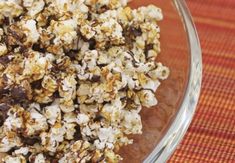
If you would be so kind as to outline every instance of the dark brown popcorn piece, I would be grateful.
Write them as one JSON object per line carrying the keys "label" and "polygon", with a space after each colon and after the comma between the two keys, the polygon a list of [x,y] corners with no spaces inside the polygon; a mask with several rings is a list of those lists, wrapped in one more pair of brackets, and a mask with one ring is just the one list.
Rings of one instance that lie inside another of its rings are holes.
{"label": "dark brown popcorn piece", "polygon": [[93,37],[92,39],[88,40],[89,45],[89,49],[92,50],[94,50],[96,47],[96,41]]}
{"label": "dark brown popcorn piece", "polygon": [[6,75],[4,73],[3,77],[0,77],[0,98],[3,96],[8,94],[9,92],[9,87],[7,87],[7,83],[8,79]]}
{"label": "dark brown popcorn piece", "polygon": [[21,86],[14,86],[11,90],[11,95],[13,99],[17,102],[19,102],[24,101],[28,99],[26,90]]}
{"label": "dark brown popcorn piece", "polygon": [[154,44],[153,46],[153,44],[149,44],[145,46],[145,50],[144,51],[145,56],[148,57],[148,51],[153,49]]}
{"label": "dark brown popcorn piece", "polygon": [[35,43],[34,45],[33,43],[32,49],[35,51],[37,51],[41,53],[45,53],[46,51],[46,49],[44,47],[43,48],[41,44]]}
{"label": "dark brown popcorn piece", "polygon": [[102,120],[103,119],[105,118],[100,114],[97,114],[93,121],[96,122],[98,122]]}
{"label": "dark brown popcorn piece", "polygon": [[22,143],[28,145],[32,146],[33,145],[36,143],[39,143],[40,145],[41,141],[41,138],[39,136],[27,137],[23,137],[22,135],[21,139]]}
{"label": "dark brown popcorn piece", "polygon": [[74,140],[76,141],[77,140],[81,140],[82,139],[81,130],[79,125],[78,124],[75,128],[76,131],[74,135]]}
{"label": "dark brown popcorn piece", "polygon": [[142,34],[142,30],[140,28],[130,27],[130,34],[133,34],[135,37],[143,35]]}
{"label": "dark brown popcorn piece", "polygon": [[17,41],[24,42],[26,38],[25,34],[24,34],[20,28],[15,24],[10,25],[7,29],[8,35],[10,35],[14,37]]}
{"label": "dark brown popcorn piece", "polygon": [[75,60],[78,55],[79,51],[77,50],[71,50],[65,53],[71,60]]}
{"label": "dark brown popcorn piece", "polygon": [[91,79],[92,82],[99,82],[101,78],[101,77],[97,75],[93,75]]}
{"label": "dark brown popcorn piece", "polygon": [[10,106],[9,105],[5,103],[1,103],[0,106],[0,125],[1,127],[7,118],[7,113],[10,108]]}

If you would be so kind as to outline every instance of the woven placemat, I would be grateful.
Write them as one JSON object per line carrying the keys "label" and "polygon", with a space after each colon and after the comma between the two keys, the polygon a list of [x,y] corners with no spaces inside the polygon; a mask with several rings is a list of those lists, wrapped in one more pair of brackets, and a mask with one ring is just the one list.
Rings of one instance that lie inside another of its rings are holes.
{"label": "woven placemat", "polygon": [[235,0],[188,0],[187,3],[192,14],[197,28],[203,53],[202,55],[203,59],[203,78],[201,95],[195,117],[187,133],[178,148],[169,161],[171,163],[177,162],[184,163],[199,162],[206,163],[204,162],[217,163],[235,163]]}

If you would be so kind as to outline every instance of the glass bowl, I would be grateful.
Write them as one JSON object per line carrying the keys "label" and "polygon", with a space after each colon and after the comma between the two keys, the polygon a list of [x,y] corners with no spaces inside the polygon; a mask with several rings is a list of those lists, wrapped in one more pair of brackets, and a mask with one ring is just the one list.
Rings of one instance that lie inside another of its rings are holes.
{"label": "glass bowl", "polygon": [[197,33],[188,9],[184,0],[134,0],[129,4],[134,8],[153,4],[161,8],[163,12],[164,18],[159,24],[161,29],[161,53],[156,60],[159,61],[170,68],[171,72],[169,77],[167,80],[163,81],[159,89],[157,90],[156,95],[159,102],[157,106],[150,109],[143,109],[141,113],[143,125],[143,134],[133,136],[134,144],[122,148],[120,153],[124,158],[123,163],[140,163],[138,162],[151,163],[156,162],[162,163],[166,161],[173,152],[185,133],[193,117],[200,92],[202,73],[201,51]]}
{"label": "glass bowl", "polygon": [[[120,150],[120,154],[124,157],[123,163],[137,163],[141,162],[148,163],[162,163],[166,161],[173,152],[185,133],[191,121],[196,108],[200,90],[202,74],[201,51],[196,31],[190,15],[184,0],[134,0],[129,4],[134,8],[141,6],[145,6],[149,4],[153,4],[160,7],[163,11],[164,16],[164,20],[159,23],[161,28],[161,47],[162,51],[157,60],[170,68],[171,73],[168,79],[162,82],[162,83],[156,94],[157,98],[159,102],[157,106],[149,109],[143,109],[141,113],[143,125],[143,135],[136,135],[132,136],[135,144],[124,147]],[[3,156],[0,153],[0,158]]]}

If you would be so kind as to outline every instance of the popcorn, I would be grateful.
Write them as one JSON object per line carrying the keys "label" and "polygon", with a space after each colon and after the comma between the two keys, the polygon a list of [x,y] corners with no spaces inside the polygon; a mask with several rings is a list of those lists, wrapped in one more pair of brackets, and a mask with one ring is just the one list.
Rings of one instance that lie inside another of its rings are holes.
{"label": "popcorn", "polygon": [[142,125],[140,115],[139,116],[138,112],[134,111],[125,111],[125,109],[122,113],[124,117],[123,121],[122,124],[123,122],[124,132],[127,134],[141,134],[142,132]]}
{"label": "popcorn", "polygon": [[66,44],[71,44],[74,39],[75,39],[77,35],[76,31],[77,25],[76,21],[72,19],[67,19],[69,20],[59,21],[61,22],[52,21],[50,26],[51,28],[51,32],[56,34],[57,38],[61,41]]}
{"label": "popcorn", "polygon": [[22,154],[23,155],[27,155],[28,151],[29,153],[29,148],[27,147],[22,147],[19,149],[14,151],[15,154],[17,155]]}
{"label": "popcorn", "polygon": [[153,5],[148,5],[150,6],[145,7],[147,8],[141,7],[140,10],[143,10],[145,14],[146,18],[153,19],[157,21],[159,21],[163,19],[163,15],[162,14],[161,9]]}
{"label": "popcorn", "polygon": [[85,114],[78,114],[77,117],[77,123],[80,125],[87,124],[89,120],[89,117]]}
{"label": "popcorn", "polygon": [[6,54],[7,52],[7,48],[5,44],[0,44],[0,56],[2,56]]}
{"label": "popcorn", "polygon": [[37,1],[29,0],[23,0],[23,6],[26,7],[27,11],[28,9],[28,13],[27,14],[32,17],[33,17],[37,14],[41,12],[43,9],[45,4],[44,0],[35,0]]}
{"label": "popcorn", "polygon": [[61,118],[61,112],[59,104],[59,101],[57,100],[53,102],[52,105],[48,106],[44,108],[44,115],[47,119],[47,122],[52,125],[54,125],[56,121],[60,122]]}
{"label": "popcorn", "polygon": [[38,163],[46,163],[46,161],[43,155],[44,154],[39,154],[35,157],[35,161],[33,162]]}
{"label": "popcorn", "polygon": [[18,147],[22,145],[21,140],[20,142],[20,138],[15,135],[11,133],[7,132],[7,133],[9,137],[6,136],[1,139],[0,146],[0,152],[8,152],[11,148],[16,147]]}
{"label": "popcorn", "polygon": [[45,74],[50,67],[50,63],[48,59],[47,58],[42,56],[40,53],[33,51],[31,52],[29,52],[30,57],[29,58],[25,58],[23,62],[24,68],[23,72],[23,76],[27,76],[31,77],[31,79],[29,79],[34,81],[42,79]]}
{"label": "popcorn", "polygon": [[29,136],[34,135],[36,133],[47,130],[48,126],[47,122],[45,117],[36,110],[35,109],[31,109],[30,112],[30,118],[27,120],[26,125],[26,134]]}
{"label": "popcorn", "polygon": [[7,156],[3,159],[5,163],[26,163],[27,162],[25,158],[24,157],[20,155],[20,156],[13,157],[8,155],[9,156]]}
{"label": "popcorn", "polygon": [[142,125],[140,113],[142,107],[151,107],[157,104],[155,93],[163,80],[167,79],[170,72],[168,68],[155,60],[160,52],[160,30],[158,23],[163,17],[160,9],[152,5],[132,9],[127,6],[128,0],[5,0],[0,2],[0,90],[1,94],[0,115],[3,121],[0,127],[0,152],[8,153],[4,160],[6,162],[33,162],[37,163],[56,162],[62,163],[69,162],[77,163],[94,162],[119,162],[123,159],[116,153],[123,146],[133,143],[133,139],[129,139],[129,135],[142,133]]}
{"label": "popcorn", "polygon": [[0,18],[7,17],[12,18],[17,17],[21,14],[23,13],[23,8],[17,3],[13,1],[1,1],[0,4]]}
{"label": "popcorn", "polygon": [[75,79],[75,75],[70,75],[66,77],[61,81],[61,86],[59,88],[59,92],[60,96],[65,98],[66,99],[74,99],[76,95],[76,87],[77,81]]}
{"label": "popcorn", "polygon": [[24,109],[21,107],[16,107],[18,106],[11,108],[8,112],[8,114],[7,112],[8,118],[5,120],[4,125],[4,129],[7,131],[15,131],[20,128],[22,128],[23,124],[23,117],[22,117],[24,113]]}
{"label": "popcorn", "polygon": [[158,63],[157,66],[157,68],[153,70],[148,73],[151,78],[155,79],[159,79],[163,80],[168,78],[166,77],[168,77],[170,72],[169,70],[170,69],[164,66],[160,63]]}
{"label": "popcorn", "polygon": [[157,98],[156,100],[155,96],[151,90],[143,90],[139,92],[138,93],[139,97],[142,105],[148,107],[149,107],[153,106],[157,104]]}
{"label": "popcorn", "polygon": [[27,38],[27,42],[34,43],[38,41],[40,35],[39,34],[36,27],[36,21],[32,19],[31,20],[27,20],[22,26],[22,27],[26,34]]}

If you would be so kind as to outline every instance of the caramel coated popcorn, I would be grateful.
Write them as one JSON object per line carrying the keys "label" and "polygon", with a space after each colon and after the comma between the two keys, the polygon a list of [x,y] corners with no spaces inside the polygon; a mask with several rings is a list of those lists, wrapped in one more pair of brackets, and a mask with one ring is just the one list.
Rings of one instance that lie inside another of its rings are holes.
{"label": "caramel coated popcorn", "polygon": [[116,163],[123,159],[116,153],[121,147],[133,143],[133,140],[127,137],[131,134],[142,134],[142,127],[140,112],[143,107],[151,107],[157,104],[155,93],[162,80],[168,79],[169,69],[155,60],[160,51],[160,29],[157,23],[164,18],[160,9],[153,5],[132,9],[127,6],[128,0],[0,0],[0,152],[8,154],[2,161],[9,163],[24,163],[28,162],[43,163],[55,162],[64,163],[72,163],[99,162]]}

